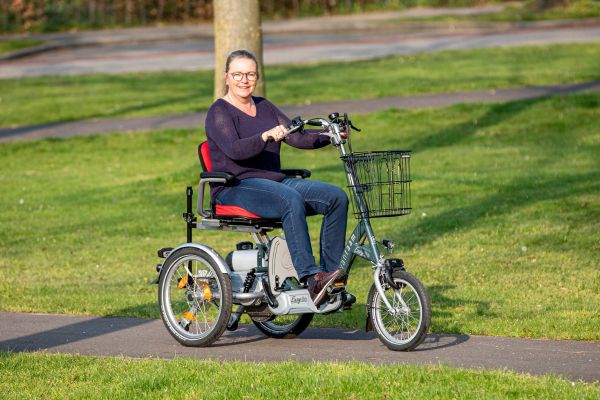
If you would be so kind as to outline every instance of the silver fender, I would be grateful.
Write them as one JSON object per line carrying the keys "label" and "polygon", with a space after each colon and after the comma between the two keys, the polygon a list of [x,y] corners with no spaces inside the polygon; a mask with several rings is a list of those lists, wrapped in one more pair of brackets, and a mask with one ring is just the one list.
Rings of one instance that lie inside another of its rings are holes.
{"label": "silver fender", "polygon": [[190,242],[181,245],[173,249],[165,260],[163,265],[167,263],[175,252],[180,249],[185,248],[195,248],[204,251],[217,265],[222,273],[229,275],[231,273],[231,269],[218,253],[210,247],[199,243]]}

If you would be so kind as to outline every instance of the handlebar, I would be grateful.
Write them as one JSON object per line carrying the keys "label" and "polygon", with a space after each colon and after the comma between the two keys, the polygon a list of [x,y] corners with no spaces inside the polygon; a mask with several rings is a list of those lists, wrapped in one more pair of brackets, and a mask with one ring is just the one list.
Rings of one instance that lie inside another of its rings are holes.
{"label": "handlebar", "polygon": [[288,128],[284,135],[284,138],[290,134],[302,129],[306,125],[319,127],[323,127],[324,131],[319,133],[324,134],[328,130],[331,135],[335,135],[337,140],[341,142],[342,138],[339,135],[341,131],[348,128],[348,127],[358,132],[362,131],[351,123],[346,112],[342,118],[340,118],[339,113],[331,113],[329,116],[329,121],[322,118],[315,118],[303,120],[300,116],[294,117],[287,128]]}

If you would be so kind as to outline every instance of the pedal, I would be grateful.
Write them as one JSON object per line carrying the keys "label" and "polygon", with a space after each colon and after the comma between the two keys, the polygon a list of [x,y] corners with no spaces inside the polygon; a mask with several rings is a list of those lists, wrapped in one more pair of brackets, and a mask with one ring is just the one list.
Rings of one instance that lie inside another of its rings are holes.
{"label": "pedal", "polygon": [[343,309],[347,311],[352,309],[352,305],[356,302],[356,297],[353,295],[347,292],[346,292],[342,294],[343,308]]}
{"label": "pedal", "polygon": [[331,285],[327,287],[327,293],[330,295],[334,295],[340,293],[345,290],[345,283],[341,281],[339,282],[335,282]]}
{"label": "pedal", "polygon": [[239,319],[232,315],[229,320],[227,325],[226,328],[229,331],[235,331],[238,329],[239,323]]}

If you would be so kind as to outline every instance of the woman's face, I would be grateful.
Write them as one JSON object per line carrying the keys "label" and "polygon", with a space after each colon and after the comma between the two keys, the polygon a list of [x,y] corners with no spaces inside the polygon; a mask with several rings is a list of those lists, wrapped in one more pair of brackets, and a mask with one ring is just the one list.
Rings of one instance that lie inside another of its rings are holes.
{"label": "woman's face", "polygon": [[[257,79],[253,80],[254,81],[248,79],[248,73],[254,74],[255,77],[258,78],[257,71],[257,64],[251,59],[239,57],[231,61],[228,72],[226,74],[225,81],[230,93],[238,97],[246,98],[251,96],[256,86]],[[237,82],[233,77],[241,75],[241,79]]]}

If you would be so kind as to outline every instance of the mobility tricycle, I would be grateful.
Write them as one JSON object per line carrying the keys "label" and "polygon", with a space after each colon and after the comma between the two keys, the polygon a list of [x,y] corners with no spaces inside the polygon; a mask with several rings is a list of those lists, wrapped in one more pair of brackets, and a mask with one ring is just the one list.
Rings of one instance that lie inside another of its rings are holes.
{"label": "mobility tricycle", "polygon": [[[187,209],[183,216],[187,226],[187,242],[175,248],[161,248],[157,254],[165,260],[157,266],[158,299],[161,317],[170,334],[184,346],[209,346],[226,330],[236,330],[241,316],[245,312],[260,331],[272,338],[289,338],[297,336],[307,328],[315,314],[328,314],[350,308],[345,299],[345,280],[333,283],[327,290],[327,299],[316,307],[305,285],[299,282],[284,237],[269,238],[268,234],[281,227],[281,221],[264,219],[238,207],[213,204],[205,210],[204,194],[207,183],[229,184],[235,178],[228,173],[212,171],[207,142],[199,146],[199,156],[203,170],[200,176],[198,195],[198,219],[192,209],[193,189],[186,188]],[[429,329],[431,317],[430,303],[425,289],[419,280],[406,271],[402,259],[383,257],[380,249],[393,250],[394,244],[389,240],[377,241],[370,222],[371,218],[406,215],[411,212],[410,183],[410,151],[353,152],[349,136],[351,128],[357,130],[345,114],[331,113],[328,118],[302,119],[296,116],[288,127],[287,134],[292,134],[307,125],[320,127],[315,134],[328,135],[332,145],[339,150],[357,222],[347,241],[339,265],[348,275],[356,257],[364,258],[373,265],[373,280],[366,303],[366,329],[375,331],[382,342],[391,350],[412,350],[423,341]],[[249,233],[254,241],[236,243],[236,248],[224,258],[209,246],[192,241],[192,229]],[[310,170],[283,170],[286,175],[302,179],[310,177]]]}

